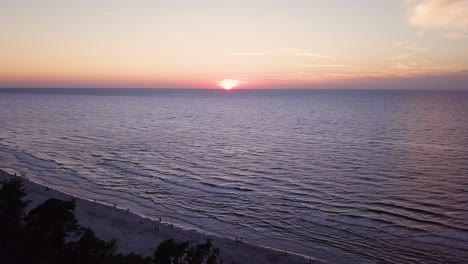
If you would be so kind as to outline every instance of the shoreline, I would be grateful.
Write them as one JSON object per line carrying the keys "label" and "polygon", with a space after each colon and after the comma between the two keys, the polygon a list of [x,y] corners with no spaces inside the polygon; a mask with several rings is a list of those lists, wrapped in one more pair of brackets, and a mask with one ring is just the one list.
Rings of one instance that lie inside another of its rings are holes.
{"label": "shoreline", "polygon": [[277,249],[251,244],[225,237],[202,233],[194,229],[185,229],[168,222],[151,219],[122,208],[68,194],[40,184],[23,177],[10,174],[7,169],[0,168],[0,181],[17,177],[21,178],[28,193],[27,199],[32,200],[27,209],[28,211],[51,197],[63,200],[76,199],[76,205],[75,214],[80,226],[91,228],[99,238],[106,240],[117,239],[117,252],[126,253],[134,252],[146,256],[152,255],[157,246],[162,242],[171,238],[177,242],[190,241],[200,243],[210,238],[215,248],[220,248],[220,256],[224,263],[288,263],[292,264],[307,263],[327,263],[311,257]]}

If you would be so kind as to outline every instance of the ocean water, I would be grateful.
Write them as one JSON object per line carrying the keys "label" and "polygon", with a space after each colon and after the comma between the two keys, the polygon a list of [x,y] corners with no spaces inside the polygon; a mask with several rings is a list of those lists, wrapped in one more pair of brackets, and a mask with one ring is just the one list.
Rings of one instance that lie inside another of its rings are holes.
{"label": "ocean water", "polygon": [[339,263],[467,263],[468,253],[468,91],[347,91],[301,90],[263,91],[153,90],[70,90],[0,90],[0,167],[21,171],[33,180],[73,194],[126,208],[143,215],[222,236],[239,237],[248,242],[291,251]]}

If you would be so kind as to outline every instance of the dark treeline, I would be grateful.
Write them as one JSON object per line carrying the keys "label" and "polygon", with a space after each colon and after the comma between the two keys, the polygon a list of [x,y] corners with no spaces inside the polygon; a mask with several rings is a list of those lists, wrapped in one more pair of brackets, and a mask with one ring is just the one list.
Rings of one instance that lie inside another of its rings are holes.
{"label": "dark treeline", "polygon": [[157,247],[152,257],[145,257],[134,253],[126,254],[116,253],[116,240],[106,241],[99,239],[92,230],[80,226],[75,217],[75,200],[67,201],[55,199],[49,199],[27,213],[25,209],[31,201],[25,200],[27,195],[22,180],[15,178],[8,181],[1,182],[0,197],[0,263],[9,264],[19,264],[23,263],[34,264],[80,264],[84,263],[91,264],[106,264],[110,263],[123,264],[181,264],[185,263],[202,264],[217,264],[222,262],[219,258],[219,250],[214,248],[209,239],[205,243],[193,245],[189,242],[177,243],[171,239],[163,242]]}

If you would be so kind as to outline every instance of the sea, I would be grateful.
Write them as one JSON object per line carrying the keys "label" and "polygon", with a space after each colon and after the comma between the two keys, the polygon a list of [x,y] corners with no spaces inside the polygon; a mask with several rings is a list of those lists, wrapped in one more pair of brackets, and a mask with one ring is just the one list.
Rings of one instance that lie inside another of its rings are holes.
{"label": "sea", "polygon": [[169,222],[185,228],[313,257],[334,263],[468,263],[468,91],[390,90],[270,90],[112,89],[0,89],[0,167],[15,171],[36,182],[88,199],[124,208],[144,216]]}

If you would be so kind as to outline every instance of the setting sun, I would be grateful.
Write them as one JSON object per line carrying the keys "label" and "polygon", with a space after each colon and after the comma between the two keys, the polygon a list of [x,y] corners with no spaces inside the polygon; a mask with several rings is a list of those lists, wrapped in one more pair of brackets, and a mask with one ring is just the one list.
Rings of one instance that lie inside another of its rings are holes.
{"label": "setting sun", "polygon": [[225,79],[223,80],[218,82],[218,85],[222,87],[224,89],[229,90],[233,88],[238,86],[241,82],[242,81],[230,79]]}

